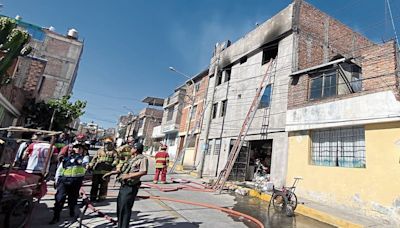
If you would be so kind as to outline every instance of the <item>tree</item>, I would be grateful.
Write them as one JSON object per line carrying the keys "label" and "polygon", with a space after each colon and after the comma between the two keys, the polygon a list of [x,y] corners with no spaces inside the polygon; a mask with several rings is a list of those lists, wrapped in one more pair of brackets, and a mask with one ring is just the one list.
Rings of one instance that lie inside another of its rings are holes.
{"label": "tree", "polygon": [[42,101],[37,103],[36,104],[33,100],[27,103],[24,108],[24,115],[29,118],[31,123],[30,127],[55,130],[58,131],[64,130],[66,126],[72,122],[75,119],[83,115],[84,113],[84,109],[86,106],[86,101],[82,101],[78,100],[73,103],[69,101],[70,97],[71,96],[67,95],[59,99],[54,99],[47,102]]}
{"label": "tree", "polygon": [[19,56],[25,56],[29,54],[32,50],[32,48],[26,45],[30,40],[30,36],[28,33],[17,28],[17,24],[15,20],[5,17],[0,17],[0,51],[2,52],[2,56],[0,59],[0,86],[6,84],[10,82],[10,75],[7,75],[7,71],[14,61]]}

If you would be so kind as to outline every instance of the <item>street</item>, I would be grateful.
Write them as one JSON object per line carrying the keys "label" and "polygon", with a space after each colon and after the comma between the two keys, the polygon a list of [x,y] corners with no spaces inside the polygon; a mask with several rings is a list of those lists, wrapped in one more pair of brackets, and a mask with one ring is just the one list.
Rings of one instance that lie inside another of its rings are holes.
{"label": "street", "polygon": [[[257,227],[255,224],[242,218],[229,215],[223,212],[217,210],[174,202],[151,199],[139,199],[134,203],[131,224],[132,227]],[[272,212],[268,215],[268,203],[255,198],[210,192],[189,191],[183,190],[167,192],[163,192],[153,188],[145,188],[141,187],[138,196],[158,196],[209,204],[231,209],[250,215],[259,220],[267,227],[313,227],[322,228],[330,226],[300,215],[290,218],[284,215]],[[31,221],[31,227],[80,227],[77,220],[69,217],[67,208],[63,210],[60,223],[52,226],[48,225],[53,213],[52,209],[54,202],[54,190],[50,181],[48,187],[48,193],[35,208]],[[108,198],[105,202],[94,203],[94,206],[102,212],[115,219],[116,213],[116,197],[118,193],[118,184],[114,185],[113,178],[109,185]],[[113,227],[112,223],[88,209],[83,218],[82,227]],[[142,185],[151,183],[154,170],[154,159],[149,156],[149,174],[144,177]],[[189,179],[198,183],[199,181],[187,175],[181,174],[168,175],[168,179],[173,178]],[[165,185],[159,185],[168,188],[180,185],[177,182]],[[90,181],[83,186],[86,192],[90,192]]]}

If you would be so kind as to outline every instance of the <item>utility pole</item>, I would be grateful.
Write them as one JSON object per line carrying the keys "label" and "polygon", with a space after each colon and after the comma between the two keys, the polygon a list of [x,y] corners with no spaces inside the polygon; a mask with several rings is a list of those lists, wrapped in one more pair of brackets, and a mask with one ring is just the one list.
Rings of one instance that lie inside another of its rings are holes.
{"label": "utility pole", "polygon": [[[192,85],[192,97],[190,97],[191,103],[189,110],[189,114],[188,121],[186,125],[184,140],[184,144],[183,148],[180,152],[182,155],[181,162],[180,160],[181,165],[183,165],[184,159],[185,154],[188,143],[188,138],[192,116],[193,109],[195,101],[196,90],[195,89],[195,83],[193,79],[187,75],[179,71],[172,67],[169,67],[170,70],[175,72],[189,79]],[[188,89],[188,85],[186,83],[186,85]],[[178,153],[178,157],[179,159],[179,155]]]}
{"label": "utility pole", "polygon": [[[207,123],[205,131],[204,145],[202,149],[200,160],[199,169],[197,175],[198,179],[203,177],[203,172],[206,154],[207,150],[208,150],[210,145],[208,144],[210,127],[212,119],[212,111],[216,88],[217,78],[219,68],[219,64],[220,52],[221,52],[219,44],[218,43],[216,44],[215,53],[216,59],[214,67],[214,84],[212,90],[210,110],[207,121]],[[204,107],[207,108],[208,106]],[[206,110],[203,111],[206,112]]]}

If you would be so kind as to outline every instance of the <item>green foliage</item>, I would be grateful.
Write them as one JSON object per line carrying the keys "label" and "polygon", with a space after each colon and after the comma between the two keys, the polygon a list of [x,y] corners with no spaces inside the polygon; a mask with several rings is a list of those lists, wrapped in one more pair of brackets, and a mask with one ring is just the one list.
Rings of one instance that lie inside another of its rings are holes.
{"label": "green foliage", "polygon": [[28,33],[17,28],[17,25],[15,20],[5,17],[0,17],[0,50],[5,54],[0,59],[0,84],[7,84],[10,80],[9,81],[10,76],[7,75],[7,71],[12,64],[15,59],[19,56],[25,56],[29,54],[32,50],[32,48],[25,45],[30,42],[30,36]]}
{"label": "green foliage", "polygon": [[51,120],[53,114],[54,112],[54,119],[52,127],[52,130],[60,131],[65,129],[65,127],[69,124],[75,119],[83,115],[84,113],[84,109],[86,106],[86,101],[82,101],[78,100],[73,103],[69,101],[70,96],[64,96],[63,98],[51,100],[47,102],[42,101],[37,103],[33,101],[27,103],[24,108],[24,113],[27,117],[31,119],[32,125],[28,127],[32,127],[45,129],[49,129]]}

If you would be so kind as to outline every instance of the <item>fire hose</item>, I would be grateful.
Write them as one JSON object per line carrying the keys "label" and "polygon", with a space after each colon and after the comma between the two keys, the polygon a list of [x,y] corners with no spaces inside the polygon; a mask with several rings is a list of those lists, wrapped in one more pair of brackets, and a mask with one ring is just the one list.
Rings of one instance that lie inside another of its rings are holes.
{"label": "fire hose", "polygon": [[[195,202],[190,201],[158,196],[137,196],[137,198],[144,199],[151,199],[163,201],[167,201],[185,204],[197,206],[218,210],[236,217],[244,218],[261,228],[264,228],[264,225],[260,221],[253,217],[249,215],[230,209],[210,204]],[[90,201],[86,195],[86,193],[82,187],[79,192],[82,196],[86,207],[83,212],[80,221],[80,226],[83,220],[82,218],[87,208],[91,209],[94,212],[99,213],[97,214],[112,223],[117,225],[117,221],[93,206],[93,205]],[[172,187],[168,188],[162,188],[157,186],[158,191],[160,189],[164,192],[173,191],[177,191],[181,189],[185,189],[184,186],[177,187],[173,188]],[[202,190],[207,192],[211,189],[201,189],[193,187],[189,187],[186,189],[195,190]],[[155,185],[150,184],[143,184],[148,187],[155,188]],[[113,197],[118,197],[114,194],[109,194],[106,196]],[[55,194],[50,192],[47,194]]]}

